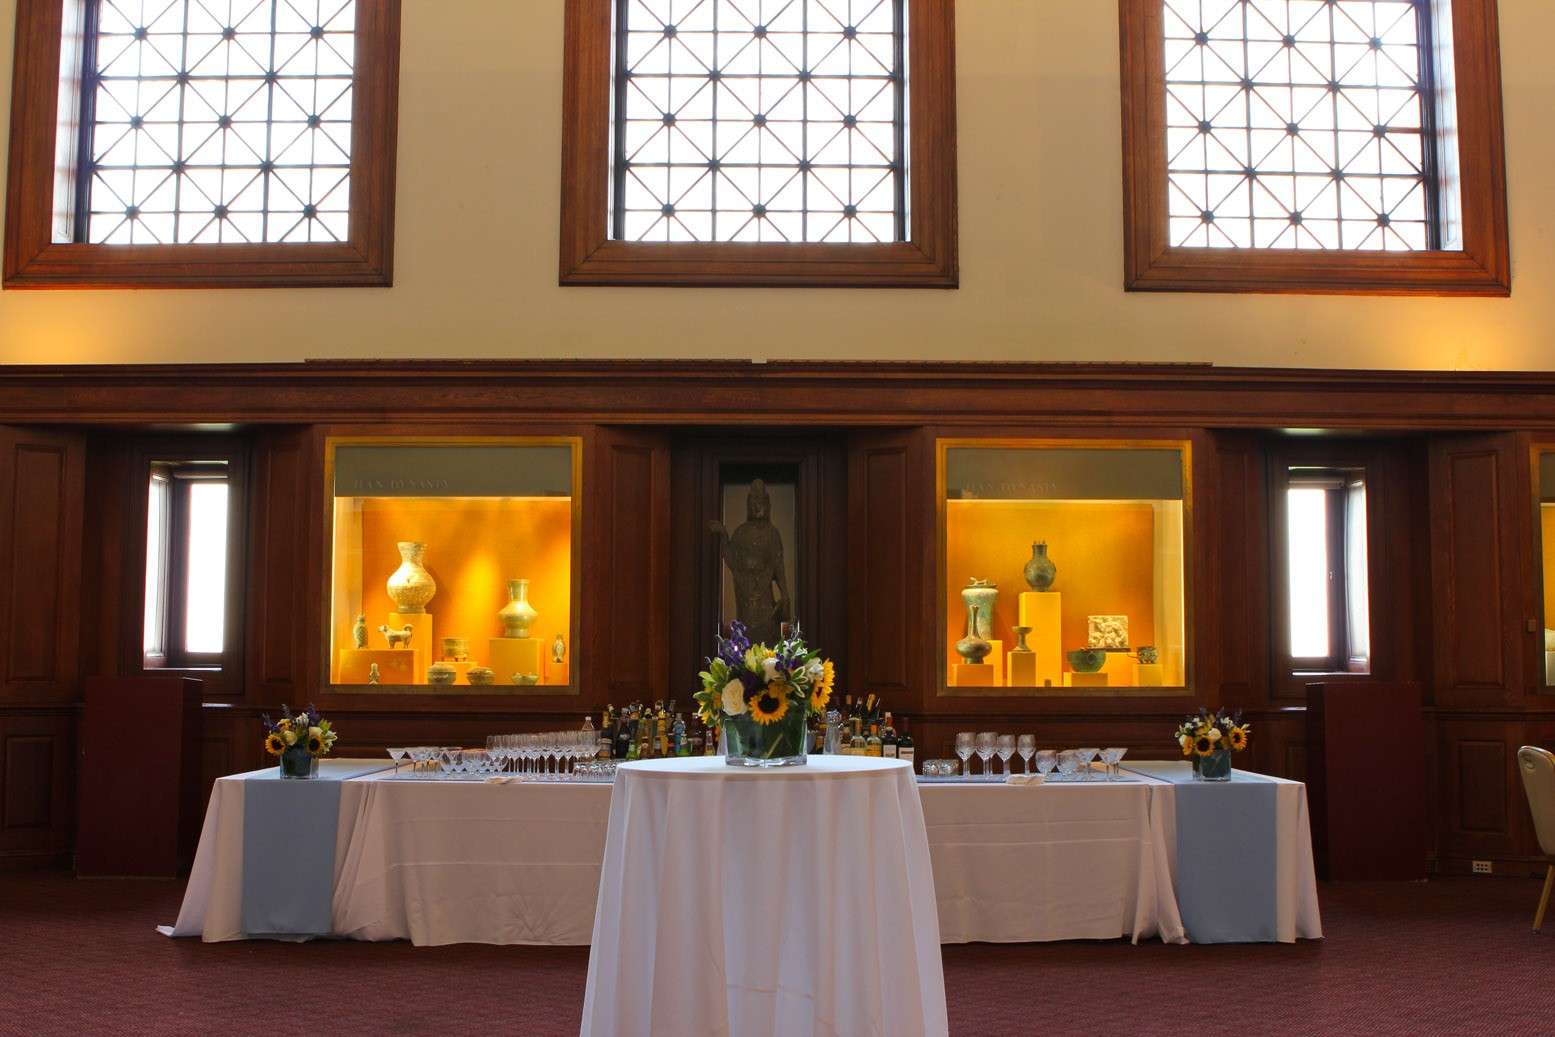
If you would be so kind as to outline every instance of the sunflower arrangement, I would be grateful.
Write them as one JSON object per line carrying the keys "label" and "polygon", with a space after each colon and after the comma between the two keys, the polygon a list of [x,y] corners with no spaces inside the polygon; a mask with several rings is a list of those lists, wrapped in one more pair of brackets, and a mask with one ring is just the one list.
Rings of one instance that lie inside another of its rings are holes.
{"label": "sunflower arrangement", "polygon": [[1247,747],[1250,725],[1242,720],[1242,713],[1240,709],[1229,717],[1223,708],[1212,713],[1203,707],[1197,713],[1188,716],[1177,730],[1175,736],[1183,751],[1185,757],[1205,757],[1217,750],[1241,751]]}
{"label": "sunflower arrangement", "polygon": [[724,725],[728,718],[746,716],[761,726],[779,723],[794,710],[807,717],[823,714],[831,698],[835,677],[833,662],[821,658],[819,652],[807,646],[797,625],[774,646],[750,643],[743,625],[737,621],[731,624],[729,637],[718,637],[716,654],[707,661],[707,668],[699,674],[703,686],[695,695],[698,716],[709,729]]}
{"label": "sunflower arrangement", "polygon": [[265,741],[265,750],[272,755],[279,756],[291,749],[301,748],[314,757],[322,757],[329,753],[337,737],[328,720],[322,718],[311,704],[308,709],[295,715],[283,704],[282,718],[273,721],[267,713],[261,717],[267,731]]}

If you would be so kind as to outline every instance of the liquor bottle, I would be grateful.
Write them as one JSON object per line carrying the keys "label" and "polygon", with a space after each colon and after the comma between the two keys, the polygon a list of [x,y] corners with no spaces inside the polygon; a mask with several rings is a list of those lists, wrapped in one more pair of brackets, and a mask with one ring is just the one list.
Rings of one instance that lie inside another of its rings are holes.
{"label": "liquor bottle", "polygon": [[898,758],[909,763],[909,768],[915,768],[915,747],[909,731],[909,721],[905,715],[902,719],[902,728],[898,743]]}
{"label": "liquor bottle", "polygon": [[898,758],[898,737],[893,722],[893,718],[891,712],[886,712],[884,718],[884,727],[881,737],[883,758],[892,759]]}
{"label": "liquor bottle", "polygon": [[863,733],[861,716],[855,715],[852,720],[852,733],[850,745],[850,755],[857,756],[863,756],[867,754],[867,741]]}
{"label": "liquor bottle", "polygon": [[871,723],[866,741],[866,750],[865,755],[880,759],[883,755],[883,747],[877,724]]}
{"label": "liquor bottle", "polygon": [[677,713],[672,731],[673,755],[678,756],[688,756],[690,752],[689,740],[687,736],[686,725],[682,717]]}
{"label": "liquor bottle", "polygon": [[671,755],[669,744],[669,736],[668,719],[665,713],[661,710],[656,719],[655,733],[657,742],[655,749],[655,754],[660,757]]}
{"label": "liquor bottle", "polygon": [[705,727],[704,734],[704,748],[703,752],[705,756],[713,756],[717,755],[717,744],[719,736],[718,727],[715,725]]}
{"label": "liquor bottle", "polygon": [[634,740],[628,743],[624,758],[625,762],[631,762],[639,759],[637,744]]}
{"label": "liquor bottle", "polygon": [[629,748],[635,743],[633,736],[633,721],[630,707],[624,707],[617,725],[615,740],[614,759],[623,760],[628,757]]}

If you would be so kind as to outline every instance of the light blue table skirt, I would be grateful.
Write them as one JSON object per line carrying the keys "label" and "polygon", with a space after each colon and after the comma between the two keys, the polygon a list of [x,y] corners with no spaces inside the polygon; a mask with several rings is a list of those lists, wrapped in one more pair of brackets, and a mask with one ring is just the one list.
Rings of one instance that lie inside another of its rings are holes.
{"label": "light blue table skirt", "polygon": [[1194,943],[1277,941],[1278,935],[1276,784],[1263,776],[1234,770],[1230,782],[1200,782],[1192,780],[1191,768],[1181,763],[1126,763],[1126,769],[1172,783],[1175,800],[1176,823],[1177,899],[1187,938]]}
{"label": "light blue table skirt", "polygon": [[322,936],[331,932],[334,871],[342,781],[389,768],[390,762],[354,760],[321,760],[318,776],[310,780],[280,780],[277,768],[252,774],[244,782],[244,819],[242,869],[241,931],[252,936]]}

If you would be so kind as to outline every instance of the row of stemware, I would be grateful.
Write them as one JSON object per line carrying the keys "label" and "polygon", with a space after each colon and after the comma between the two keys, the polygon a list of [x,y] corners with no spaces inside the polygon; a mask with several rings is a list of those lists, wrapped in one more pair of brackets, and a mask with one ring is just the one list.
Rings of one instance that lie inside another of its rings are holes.
{"label": "row of stemware", "polygon": [[991,769],[991,761],[996,755],[1003,766],[1003,775],[1011,774],[1010,758],[1018,753],[1023,762],[1024,773],[1032,774],[1034,758],[1036,772],[1048,779],[1055,769],[1059,772],[1053,780],[1092,780],[1091,763],[1099,758],[1103,764],[1107,781],[1116,780],[1126,749],[1121,747],[1095,748],[1079,748],[1070,750],[1038,749],[1035,735],[1023,734],[1018,736],[991,732],[961,732],[956,735],[955,752],[962,762],[962,772],[968,777],[972,776],[969,761],[974,752],[982,762],[982,777],[991,780],[998,776]]}
{"label": "row of stemware", "polygon": [[410,777],[481,777],[498,774],[519,774],[542,780],[568,779],[576,771],[579,761],[593,761],[598,751],[594,731],[565,731],[488,736],[485,750],[430,746],[390,747],[387,751],[395,763],[395,777],[400,777],[400,763],[408,757],[411,761]]}

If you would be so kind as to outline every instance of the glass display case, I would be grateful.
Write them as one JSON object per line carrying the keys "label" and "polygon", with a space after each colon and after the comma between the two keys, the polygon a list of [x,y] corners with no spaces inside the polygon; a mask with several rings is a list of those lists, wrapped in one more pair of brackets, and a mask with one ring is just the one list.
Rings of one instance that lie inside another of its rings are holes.
{"label": "glass display case", "polygon": [[1543,444],[1534,446],[1534,484],[1538,505],[1539,556],[1541,560],[1541,596],[1543,623],[1542,661],[1545,688],[1555,688],[1555,444]]}
{"label": "glass display case", "polygon": [[1190,510],[1190,450],[1187,441],[939,440],[937,453],[940,635],[938,646],[945,695],[1165,694],[1187,685],[1186,532]]}
{"label": "glass display case", "polygon": [[329,681],[339,689],[431,692],[446,689],[462,693],[551,694],[574,692],[573,668],[577,626],[579,439],[331,439],[326,443],[326,475],[332,511],[328,652]]}

